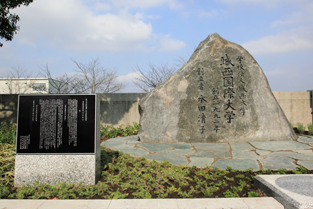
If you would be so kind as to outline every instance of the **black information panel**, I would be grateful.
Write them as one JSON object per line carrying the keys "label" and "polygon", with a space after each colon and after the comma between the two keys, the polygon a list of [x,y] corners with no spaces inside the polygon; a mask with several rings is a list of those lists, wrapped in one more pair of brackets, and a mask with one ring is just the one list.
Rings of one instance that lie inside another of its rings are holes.
{"label": "black information panel", "polygon": [[96,95],[19,95],[18,114],[18,119],[17,142],[16,153],[49,154],[53,153],[58,154],[67,153],[71,154],[82,153],[95,153],[95,115]]}

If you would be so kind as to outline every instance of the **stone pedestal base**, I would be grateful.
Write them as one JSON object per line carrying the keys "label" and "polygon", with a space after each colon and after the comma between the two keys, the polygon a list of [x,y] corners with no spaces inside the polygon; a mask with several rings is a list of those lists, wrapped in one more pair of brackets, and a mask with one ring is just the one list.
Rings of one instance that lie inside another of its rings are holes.
{"label": "stone pedestal base", "polygon": [[100,152],[97,157],[95,154],[89,155],[25,155],[17,154],[15,160],[15,174],[14,185],[17,186],[28,185],[32,186],[34,182],[39,181],[40,183],[55,184],[66,181],[70,183],[78,183],[82,182],[88,185],[95,185],[100,177]]}

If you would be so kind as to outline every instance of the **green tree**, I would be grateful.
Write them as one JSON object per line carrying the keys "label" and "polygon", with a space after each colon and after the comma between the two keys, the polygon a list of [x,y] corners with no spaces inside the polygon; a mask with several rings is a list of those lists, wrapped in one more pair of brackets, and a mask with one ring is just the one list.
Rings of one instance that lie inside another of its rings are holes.
{"label": "green tree", "polygon": [[[9,10],[14,8],[19,7],[22,5],[27,6],[34,1],[32,0],[1,0],[0,3],[0,39],[4,39],[7,41],[12,41],[14,34],[16,34],[19,29],[19,26],[17,26],[17,22],[20,20],[19,16],[15,14],[11,14]],[[0,47],[4,46],[3,45],[0,41]]]}

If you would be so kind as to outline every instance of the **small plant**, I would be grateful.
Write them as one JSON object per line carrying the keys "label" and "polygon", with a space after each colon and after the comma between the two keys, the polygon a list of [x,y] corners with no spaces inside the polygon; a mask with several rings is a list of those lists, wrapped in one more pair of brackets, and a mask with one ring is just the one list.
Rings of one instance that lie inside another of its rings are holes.
{"label": "small plant", "polygon": [[249,192],[248,193],[248,197],[258,197],[258,193],[254,192],[255,191],[251,191]]}
{"label": "small plant", "polygon": [[299,132],[299,133],[303,134],[305,130],[305,126],[301,123],[297,123],[297,129]]}
{"label": "small plant", "polygon": [[238,194],[234,193],[233,193],[229,190],[227,190],[227,191],[223,193],[226,198],[230,198],[239,197]]}
{"label": "small plant", "polygon": [[14,144],[16,140],[16,132],[17,124],[13,123],[4,122],[0,124],[0,142],[3,143],[7,143]]}
{"label": "small plant", "polygon": [[301,166],[299,167],[297,167],[296,170],[292,170],[293,173],[296,174],[307,174],[307,172],[306,168],[305,168]]}
{"label": "small plant", "polygon": [[133,123],[134,127],[130,125],[129,125],[124,128],[121,125],[115,128],[113,124],[109,125],[101,125],[100,133],[101,137],[102,140],[106,140],[108,139],[117,137],[122,136],[129,136],[136,135],[138,132],[140,127],[138,123],[134,122]]}
{"label": "small plant", "polygon": [[311,123],[309,124],[308,124],[307,128],[308,126],[308,133],[311,135],[313,135],[313,124]]}

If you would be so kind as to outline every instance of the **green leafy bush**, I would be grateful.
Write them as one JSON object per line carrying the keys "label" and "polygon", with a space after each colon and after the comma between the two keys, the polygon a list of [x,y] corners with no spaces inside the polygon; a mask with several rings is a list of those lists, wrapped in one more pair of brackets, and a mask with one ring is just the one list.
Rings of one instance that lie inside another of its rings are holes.
{"label": "green leafy bush", "polygon": [[134,122],[133,123],[134,126],[129,125],[124,128],[121,125],[115,128],[113,124],[109,125],[101,125],[100,133],[102,141],[103,140],[120,136],[129,136],[136,135],[138,132],[140,127],[138,123]]}
{"label": "green leafy bush", "polygon": [[1,123],[0,126],[0,142],[3,143],[7,143],[14,144],[16,140],[16,132],[17,124],[13,123]]}
{"label": "green leafy bush", "polygon": [[297,123],[297,128],[300,133],[304,133],[305,129],[305,126],[301,123]]}

